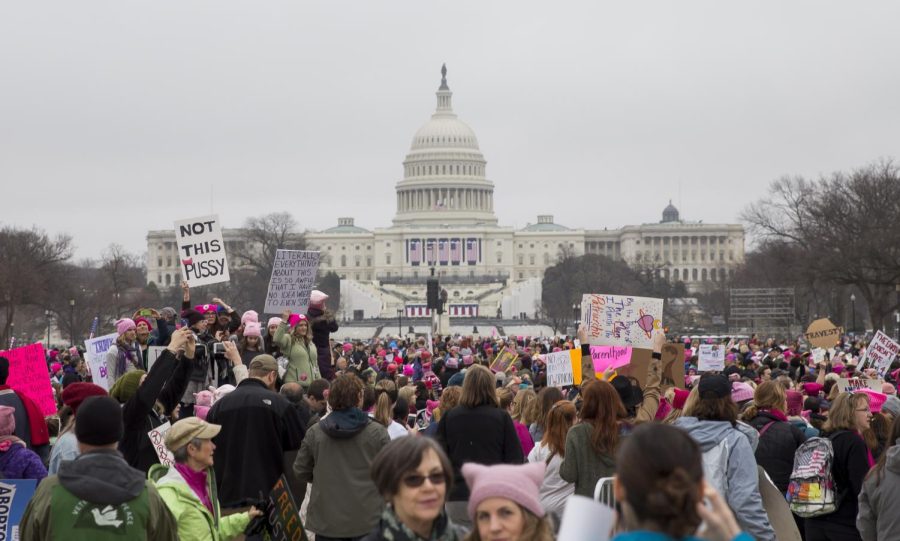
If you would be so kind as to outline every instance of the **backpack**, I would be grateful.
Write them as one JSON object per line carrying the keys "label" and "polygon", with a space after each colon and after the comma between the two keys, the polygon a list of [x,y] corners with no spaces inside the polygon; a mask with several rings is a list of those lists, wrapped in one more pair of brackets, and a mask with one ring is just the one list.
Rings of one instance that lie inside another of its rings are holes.
{"label": "backpack", "polygon": [[728,464],[731,450],[727,443],[727,439],[723,438],[717,445],[703,452],[702,457],[702,461],[704,477],[708,483],[724,496],[727,494],[728,486]]}
{"label": "backpack", "polygon": [[834,478],[832,472],[834,461],[834,453],[831,439],[824,437],[814,437],[807,440],[799,446],[795,453],[793,469],[790,476],[788,490],[786,496],[792,512],[798,516],[805,518],[815,517],[832,513],[837,509],[837,501]]}

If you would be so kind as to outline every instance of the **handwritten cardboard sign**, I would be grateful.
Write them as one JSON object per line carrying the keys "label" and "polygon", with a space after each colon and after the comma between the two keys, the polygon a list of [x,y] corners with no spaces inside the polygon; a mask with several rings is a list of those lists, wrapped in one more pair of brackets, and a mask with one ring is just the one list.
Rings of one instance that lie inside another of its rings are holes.
{"label": "handwritten cardboard sign", "polygon": [[674,385],[681,389],[685,389],[685,364],[687,353],[683,343],[665,343],[661,349],[661,356],[662,386]]}
{"label": "handwritten cardboard sign", "polygon": [[0,482],[0,520],[0,539],[7,540],[20,539],[19,531],[21,519],[28,504],[35,492],[38,481],[33,479],[5,479]]}
{"label": "handwritten cardboard sign", "polygon": [[883,381],[882,379],[841,378],[839,378],[837,382],[838,389],[840,392],[851,391],[867,388],[876,391],[880,393],[882,391]]}
{"label": "handwritten cardboard sign", "polygon": [[320,258],[320,252],[316,251],[286,250],[279,249],[276,253],[266,299],[265,308],[265,313],[279,313],[285,310],[291,310],[298,313],[306,313],[311,293],[314,286]]}
{"label": "handwritten cardboard sign", "polygon": [[289,487],[286,477],[282,475],[272,489],[268,496],[270,504],[267,518],[269,538],[273,541],[307,541],[308,539],[300,519],[299,508]]}
{"label": "handwritten cardboard sign", "polygon": [[865,356],[861,364],[860,369],[875,368],[876,372],[880,378],[884,378],[891,365],[900,353],[900,345],[879,330],[867,346]]}
{"label": "handwritten cardboard sign", "polygon": [[116,333],[106,335],[91,339],[85,341],[85,360],[91,375],[93,383],[102,387],[108,391],[109,390],[108,377],[108,371],[106,363],[106,355],[111,346],[114,344],[118,336]]}
{"label": "handwritten cardboard sign", "polygon": [[560,351],[543,355],[543,359],[546,365],[547,373],[547,386],[560,387],[574,385],[574,374],[572,357],[569,351]]}
{"label": "handwritten cardboard sign", "polygon": [[171,427],[171,424],[168,420],[167,422],[148,432],[149,438],[158,457],[160,464],[171,467],[175,464],[173,453],[165,446],[165,435]]}
{"label": "handwritten cardboard sign", "polygon": [[31,399],[41,410],[45,416],[54,415],[57,410],[49,375],[43,344],[37,343],[5,351],[0,351],[0,356],[6,357],[9,361],[9,373],[7,381],[7,385]]}
{"label": "handwritten cardboard sign", "polygon": [[490,366],[490,369],[495,372],[507,372],[513,365],[518,357],[517,352],[504,347],[498,354],[492,362]]}
{"label": "handwritten cardboard sign", "polygon": [[840,339],[843,334],[843,328],[835,325],[828,318],[822,318],[811,323],[804,335],[807,341],[814,347],[827,349],[834,346]]}
{"label": "handwritten cardboard sign", "polygon": [[716,344],[702,344],[699,346],[698,367],[699,372],[723,371],[725,367],[725,349],[722,345]]}
{"label": "handwritten cardboard sign", "polygon": [[582,301],[582,323],[588,334],[588,342],[592,345],[602,345],[641,348],[652,348],[651,336],[653,330],[661,328],[663,305],[663,299],[601,294],[584,294]]}
{"label": "handwritten cardboard sign", "polygon": [[609,368],[618,368],[627,365],[631,362],[632,348],[627,347],[607,346],[591,346],[590,350],[595,372],[601,374]]}
{"label": "handwritten cardboard sign", "polygon": [[202,217],[186,219],[175,222],[175,233],[182,275],[191,287],[199,286],[229,281],[230,278],[221,226],[218,216],[211,215]]}

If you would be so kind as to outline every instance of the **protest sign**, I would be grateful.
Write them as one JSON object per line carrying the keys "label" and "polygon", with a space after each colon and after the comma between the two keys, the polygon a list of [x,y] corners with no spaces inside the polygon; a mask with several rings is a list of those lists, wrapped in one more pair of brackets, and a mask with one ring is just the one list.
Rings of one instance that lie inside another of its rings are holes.
{"label": "protest sign", "polygon": [[867,388],[876,391],[880,393],[882,391],[883,381],[882,379],[841,378],[840,378],[837,380],[837,387],[840,392],[851,391]]}
{"label": "protest sign", "polygon": [[160,464],[167,466],[174,466],[175,463],[174,458],[170,450],[165,446],[165,435],[171,427],[171,424],[169,421],[148,432],[149,438],[159,459]]}
{"label": "protest sign", "polygon": [[584,496],[572,495],[567,499],[560,525],[557,541],[606,541],[610,539],[614,531],[616,520],[616,515],[613,507]]}
{"label": "protest sign", "polygon": [[9,373],[6,383],[9,387],[31,399],[40,409],[45,416],[55,415],[57,410],[49,375],[43,344],[37,343],[5,351],[0,351],[0,356],[6,357],[9,361]]}
{"label": "protest sign", "polygon": [[867,346],[865,356],[860,365],[860,371],[869,368],[874,368],[879,377],[884,378],[889,368],[900,352],[900,345],[879,330]]}
{"label": "protest sign", "polygon": [[825,361],[826,353],[827,353],[826,349],[822,348],[815,348],[811,350],[811,355],[814,365]]}
{"label": "protest sign", "polygon": [[106,353],[115,342],[118,336],[116,333],[106,335],[91,339],[85,341],[85,360],[92,377],[93,383],[102,387],[108,391],[109,390],[107,369],[106,362]]}
{"label": "protest sign", "polygon": [[289,487],[286,477],[282,475],[272,489],[268,496],[269,502],[269,510],[267,518],[268,524],[268,537],[273,541],[307,541],[308,539],[300,520],[300,510]]}
{"label": "protest sign", "polygon": [[310,295],[315,284],[315,279],[319,264],[320,252],[316,251],[286,250],[278,249],[275,256],[264,309],[266,313],[280,313],[285,310],[289,310],[299,313],[306,313],[309,303]]}
{"label": "protest sign", "polygon": [[149,346],[147,353],[147,371],[149,372],[152,368],[154,364],[159,357],[167,348],[163,346]]}
{"label": "protest sign", "polygon": [[843,334],[843,327],[835,326],[828,318],[822,318],[811,323],[804,335],[806,340],[814,347],[827,349],[834,346],[840,339]]}
{"label": "protest sign", "polygon": [[518,357],[517,352],[504,347],[500,351],[490,365],[490,369],[495,372],[505,372],[509,370]]}
{"label": "protest sign", "polygon": [[660,329],[663,306],[663,299],[612,295],[584,294],[581,305],[582,323],[587,333],[588,343],[595,345],[601,345],[642,348],[648,348],[652,346],[651,338],[653,329]]}
{"label": "protest sign", "polygon": [[547,385],[557,387],[569,386],[574,384],[574,375],[572,357],[569,351],[560,351],[543,355],[543,359],[546,365],[547,375]]}
{"label": "protest sign", "polygon": [[201,217],[175,221],[175,234],[178,250],[178,258],[184,279],[193,287],[229,281],[229,272],[220,222],[217,215]]}
{"label": "protest sign", "polygon": [[618,368],[629,364],[631,360],[632,348],[627,347],[605,346],[590,346],[590,351],[595,373],[601,374],[609,368]]}
{"label": "protest sign", "polygon": [[725,348],[717,344],[699,344],[698,371],[702,372],[723,371],[725,367]]}
{"label": "protest sign", "polygon": [[665,343],[661,349],[662,386],[672,384],[683,390],[685,387],[685,362],[687,353],[683,343]]}
{"label": "protest sign", "polygon": [[21,519],[28,504],[35,492],[38,480],[30,479],[5,479],[0,481],[0,532],[4,533],[0,536],[0,540],[20,539],[19,530]]}

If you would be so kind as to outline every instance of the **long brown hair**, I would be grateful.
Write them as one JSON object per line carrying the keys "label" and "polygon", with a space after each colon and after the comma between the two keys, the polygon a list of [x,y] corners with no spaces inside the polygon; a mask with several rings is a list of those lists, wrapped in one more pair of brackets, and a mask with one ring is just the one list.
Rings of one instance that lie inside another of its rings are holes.
{"label": "long brown hair", "polygon": [[561,400],[554,404],[550,409],[546,418],[545,428],[541,444],[548,447],[550,454],[547,460],[548,464],[554,455],[565,456],[565,444],[567,433],[574,423],[576,416],[576,410],[574,404],[567,400]]}
{"label": "long brown hair", "polygon": [[611,456],[615,454],[619,441],[619,426],[618,419],[626,417],[625,409],[617,392],[611,384],[605,381],[594,380],[582,387],[581,392],[583,399],[581,414],[582,422],[592,425],[591,446],[595,453]]}
{"label": "long brown hair", "polygon": [[553,405],[557,402],[564,399],[562,391],[556,387],[545,387],[538,393],[536,401],[532,404],[532,417],[536,425],[543,430],[546,425],[546,418],[547,414]]}
{"label": "long brown hair", "polygon": [[841,392],[833,401],[829,410],[828,418],[823,427],[824,432],[829,433],[839,430],[846,430],[857,431],[855,420],[855,411],[862,403],[869,404],[869,395],[862,393]]}
{"label": "long brown hair", "polygon": [[886,467],[887,456],[890,448],[896,445],[900,445],[900,417],[896,417],[893,421],[889,435],[887,440],[887,444],[883,450],[875,466],[871,469],[867,475],[867,478],[871,476],[876,476],[876,486],[879,485],[884,476],[884,471]]}
{"label": "long brown hair", "polygon": [[393,407],[398,397],[397,387],[393,381],[389,379],[382,379],[375,384],[376,403],[375,407],[374,416],[375,420],[385,426],[390,426],[393,420]]}
{"label": "long brown hair", "polygon": [[499,407],[494,384],[494,376],[488,368],[482,366],[474,365],[467,370],[464,380],[460,398],[459,405],[465,407],[473,408],[484,405],[490,405],[495,407]]}

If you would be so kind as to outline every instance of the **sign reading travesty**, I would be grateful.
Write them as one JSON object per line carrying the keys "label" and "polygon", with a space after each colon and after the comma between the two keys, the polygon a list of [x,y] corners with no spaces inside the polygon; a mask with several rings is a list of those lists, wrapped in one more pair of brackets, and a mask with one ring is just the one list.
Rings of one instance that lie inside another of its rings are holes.
{"label": "sign reading travesty", "polygon": [[840,339],[843,334],[843,328],[835,325],[828,318],[822,318],[811,323],[804,336],[806,340],[814,347],[827,349],[834,346]]}

